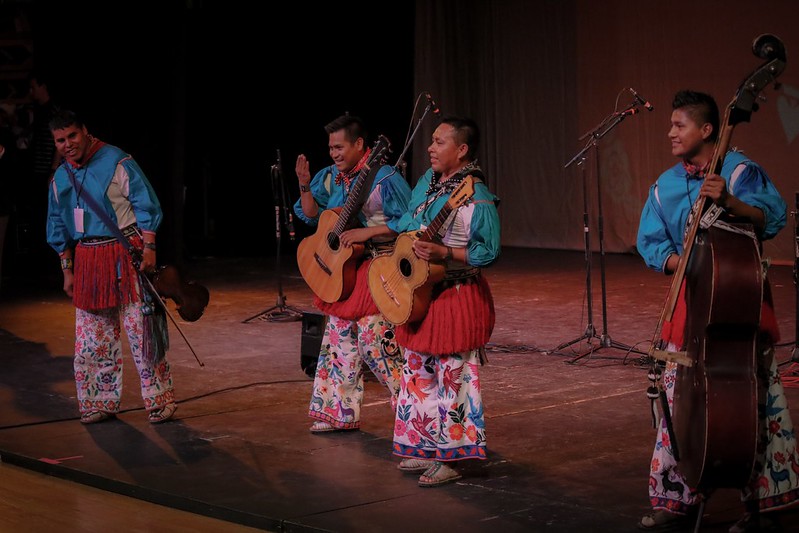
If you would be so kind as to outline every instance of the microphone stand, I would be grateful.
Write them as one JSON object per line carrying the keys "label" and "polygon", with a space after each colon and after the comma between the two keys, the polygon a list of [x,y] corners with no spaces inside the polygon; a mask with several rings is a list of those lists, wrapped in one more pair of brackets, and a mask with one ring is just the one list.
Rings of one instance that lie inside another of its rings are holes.
{"label": "microphone stand", "polygon": [[[601,193],[601,182],[599,152],[599,140],[619,124],[628,116],[633,115],[639,112],[636,102],[620,113],[614,113],[589,132],[581,136],[579,140],[590,139],[584,147],[563,167],[568,168],[576,162],[580,165],[583,183],[583,189],[584,211],[583,215],[586,274],[586,291],[588,324],[585,331],[581,336],[558,345],[554,350],[556,352],[584,340],[588,341],[590,348],[587,352],[572,359],[568,363],[574,363],[583,358],[602,348],[615,348],[644,355],[648,354],[633,347],[613,340],[607,331],[607,311],[604,252],[603,221]],[[603,330],[601,335],[597,334],[596,329],[593,323],[591,271],[591,257],[588,210],[588,195],[584,162],[586,153],[590,148],[594,149],[595,168],[597,185],[598,218],[602,309],[603,321]],[[598,347],[591,344],[591,339],[599,339]]]}
{"label": "microphone stand", "polygon": [[287,228],[291,240],[296,239],[293,224],[293,217],[288,204],[288,195],[282,173],[280,150],[277,149],[277,163],[271,167],[271,181],[274,200],[276,237],[276,275],[278,287],[278,295],[276,305],[266,309],[244,320],[243,323],[247,323],[255,319],[277,322],[288,322],[302,319],[303,314],[300,310],[287,305],[282,286],[281,259],[281,209],[283,213],[283,223]]}
{"label": "microphone stand", "polygon": [[[407,137],[405,145],[394,166],[395,169],[400,171],[400,173],[406,178],[405,171],[407,165],[404,160],[404,156],[410,147],[414,138],[418,131],[424,119],[431,110],[432,109],[432,105],[429,101],[417,123],[409,137]],[[421,93],[417,99],[417,104],[420,97],[421,99]],[[398,168],[402,166],[402,169]]]}
{"label": "microphone stand", "polygon": [[799,364],[799,219],[799,192],[795,192],[795,209],[792,213],[794,220],[795,241],[794,243],[795,259],[793,271],[793,279],[795,287],[795,331],[794,346],[792,350],[791,361]]}

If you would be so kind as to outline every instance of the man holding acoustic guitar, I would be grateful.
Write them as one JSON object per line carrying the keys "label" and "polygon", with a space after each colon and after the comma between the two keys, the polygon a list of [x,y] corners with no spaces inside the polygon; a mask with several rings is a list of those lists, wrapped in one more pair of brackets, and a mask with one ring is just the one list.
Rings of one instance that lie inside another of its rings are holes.
{"label": "man holding acoustic guitar", "polygon": [[317,226],[316,233],[300,242],[297,255],[300,272],[315,294],[314,304],[328,316],[313,385],[309,416],[316,421],[310,426],[313,433],[359,429],[364,386],[362,368],[364,362],[390,393],[392,408],[396,401],[403,362],[402,353],[394,338],[393,326],[381,315],[370,294],[366,278],[372,255],[390,249],[397,234],[396,223],[407,210],[410,188],[403,176],[390,166],[383,164],[388,151],[388,140],[381,136],[373,148],[367,146],[367,133],[363,122],[357,117],[344,115],[327,124],[325,129],[329,136],[329,152],[334,164],[319,170],[311,180],[309,163],[305,155],[298,155],[295,169],[299,181],[300,197],[294,206],[296,215],[309,225]]}
{"label": "man holding acoustic guitar", "polygon": [[[428,152],[432,166],[419,179],[412,193],[409,210],[397,226],[402,231],[393,254],[376,258],[370,268],[370,288],[381,312],[393,314],[399,308],[405,307],[395,331],[406,360],[402,373],[402,384],[396,414],[393,453],[403,458],[397,468],[406,473],[421,473],[418,484],[423,487],[433,487],[458,480],[462,475],[450,465],[463,459],[486,459],[486,436],[478,369],[482,361],[483,349],[493,330],[495,316],[492,294],[480,268],[495,262],[500,252],[500,229],[496,198],[488,189],[476,160],[480,129],[470,118],[445,117],[434,132]],[[423,300],[421,306],[411,303],[417,299]]]}

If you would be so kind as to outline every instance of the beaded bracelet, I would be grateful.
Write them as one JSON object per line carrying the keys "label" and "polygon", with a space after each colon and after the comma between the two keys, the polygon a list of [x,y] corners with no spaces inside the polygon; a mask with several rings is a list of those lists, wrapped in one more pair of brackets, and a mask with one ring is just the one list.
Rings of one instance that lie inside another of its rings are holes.
{"label": "beaded bracelet", "polygon": [[60,262],[61,262],[61,266],[62,270],[72,270],[73,268],[73,259],[71,258],[62,258]]}

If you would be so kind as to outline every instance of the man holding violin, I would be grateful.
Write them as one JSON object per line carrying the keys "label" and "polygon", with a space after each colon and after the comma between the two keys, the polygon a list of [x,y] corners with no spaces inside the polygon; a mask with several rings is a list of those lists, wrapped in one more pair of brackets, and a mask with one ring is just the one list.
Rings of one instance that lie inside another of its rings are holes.
{"label": "man holding violin", "polygon": [[[674,98],[669,135],[672,154],[681,161],[663,173],[651,187],[641,215],[636,248],[651,269],[670,275],[676,272],[690,240],[685,237],[693,223],[692,206],[722,207],[721,217],[711,227],[690,256],[691,281],[675,285],[680,291],[671,320],[664,324],[660,336],[667,353],[693,355],[693,347],[723,345],[722,356],[731,362],[735,336],[725,329],[717,340],[707,322],[693,326],[692,321],[704,315],[691,311],[705,307],[709,298],[698,281],[704,259],[715,255],[703,252],[729,235],[735,235],[731,257],[744,257],[747,250],[739,244],[751,244],[751,272],[756,296],[749,305],[733,297],[727,317],[751,316],[751,345],[744,360],[753,361],[747,382],[753,389],[726,391],[724,385],[713,391],[747,402],[756,396],[760,402],[749,401],[752,423],[741,427],[751,428],[722,444],[727,448],[750,442],[752,462],[741,468],[740,482],[726,485],[701,478],[696,487],[689,482],[694,446],[676,446],[669,431],[670,413],[687,418],[707,415],[683,408],[682,400],[705,382],[688,380],[688,368],[708,368],[703,361],[682,367],[668,358],[660,380],[670,410],[662,417],[650,466],[649,495],[654,513],[644,516],[638,524],[639,529],[660,530],[689,527],[712,489],[727,487],[741,488],[741,498],[745,505],[744,517],[729,529],[733,532],[756,531],[774,523],[773,514],[760,514],[788,507],[799,500],[799,458],[793,425],[774,356],[774,345],[779,339],[779,330],[759,253],[761,241],[772,238],[786,225],[786,204],[762,167],[740,152],[717,146],[719,139],[730,138],[719,133],[719,110],[712,96],[694,91],[679,91]],[[719,417],[723,425],[734,428],[743,413]],[[725,463],[715,479],[725,479],[732,461]],[[716,152],[722,155],[720,169],[713,167]],[[701,476],[714,467],[713,461],[708,458]],[[706,333],[708,342],[694,340]],[[731,290],[744,293],[740,283]],[[720,437],[707,431],[707,440]],[[676,432],[677,438],[689,432]]]}
{"label": "man holding violin", "polygon": [[140,377],[141,392],[150,423],[160,423],[170,419],[176,410],[170,367],[165,356],[167,333],[165,321],[158,323],[152,295],[144,287],[144,273],[154,272],[156,265],[156,231],[162,220],[162,210],[153,188],[140,168],[129,154],[90,135],[84,123],[74,112],[64,110],[56,113],[50,123],[56,148],[63,158],[50,183],[46,242],[60,255],[66,294],[71,297],[76,308],[74,372],[82,424],[91,424],[114,418],[119,411],[122,392],[122,346],[120,340],[120,318],[125,329],[134,361]]}

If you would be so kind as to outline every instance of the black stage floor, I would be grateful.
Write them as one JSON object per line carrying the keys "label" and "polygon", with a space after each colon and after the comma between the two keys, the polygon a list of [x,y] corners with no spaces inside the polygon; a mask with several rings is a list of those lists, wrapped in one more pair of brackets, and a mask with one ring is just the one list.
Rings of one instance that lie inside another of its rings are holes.
{"label": "black stage floor", "polygon": [[[303,321],[268,321],[260,313],[278,302],[282,291],[288,304],[301,311],[312,311],[311,295],[289,257],[282,259],[282,275],[277,279],[274,259],[203,259],[191,263],[189,274],[211,290],[211,304],[199,322],[179,324],[205,366],[201,367],[172,325],[170,360],[180,406],[175,421],[155,427],[146,422],[134,369],[127,350],[123,412],[117,420],[87,427],[79,423],[72,375],[73,309],[59,290],[34,290],[22,283],[5,284],[0,302],[0,453],[2,461],[160,504],[272,531],[396,532],[401,531],[635,531],[638,518],[648,510],[647,487],[649,461],[655,436],[646,391],[649,381],[638,350],[647,351],[668,285],[667,277],[648,271],[636,255],[593,255],[589,310],[584,253],[508,248],[487,274],[495,295],[497,324],[488,352],[489,363],[481,369],[489,452],[487,461],[469,463],[460,482],[433,489],[417,487],[417,477],[400,473],[391,451],[393,419],[387,392],[371,380],[366,385],[361,431],[312,435],[307,412],[312,382],[300,367]],[[794,384],[792,356],[796,327],[796,294],[791,265],[772,266],[771,277],[784,344],[777,351],[787,383]],[[710,497],[701,530],[726,531],[742,511],[737,491],[723,488]],[[799,422],[799,389],[787,387],[795,422]],[[799,510],[781,517],[786,530],[799,527]],[[605,261],[606,301],[602,298],[600,259]],[[594,325],[597,335],[579,341]]]}

